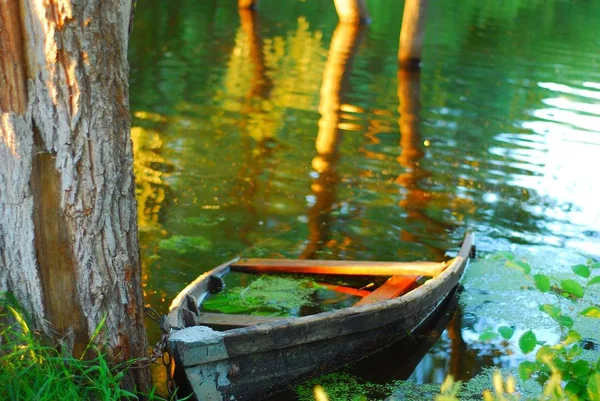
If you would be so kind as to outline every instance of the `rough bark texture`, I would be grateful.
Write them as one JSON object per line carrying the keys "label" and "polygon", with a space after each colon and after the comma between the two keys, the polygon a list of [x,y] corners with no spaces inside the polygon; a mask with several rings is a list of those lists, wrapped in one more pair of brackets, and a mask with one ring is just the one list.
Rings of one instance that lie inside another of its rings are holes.
{"label": "rough bark texture", "polygon": [[[145,356],[147,352],[147,341],[143,323],[143,308],[130,132],[127,50],[131,0],[20,0],[0,0],[1,8],[0,40],[2,53],[0,65],[0,96],[10,92],[12,101],[3,102],[0,125],[0,291],[11,290],[32,314],[36,326],[50,335],[64,335],[73,340],[75,351],[87,342],[105,315],[105,327],[96,342],[107,345],[106,352],[119,360]],[[130,374],[127,383],[145,387],[150,379],[147,371],[139,368]]]}
{"label": "rough bark texture", "polygon": [[401,67],[410,69],[419,68],[423,42],[427,8],[428,4],[428,0],[406,0],[404,8],[400,38],[398,58]]}

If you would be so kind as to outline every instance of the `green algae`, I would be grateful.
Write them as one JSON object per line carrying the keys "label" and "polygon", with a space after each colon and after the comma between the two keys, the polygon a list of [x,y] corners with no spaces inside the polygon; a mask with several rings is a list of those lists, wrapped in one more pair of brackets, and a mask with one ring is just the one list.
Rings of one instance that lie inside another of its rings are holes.
{"label": "green algae", "polygon": [[169,238],[161,240],[159,243],[159,250],[175,252],[181,254],[200,251],[209,251],[212,247],[212,242],[206,238],[201,236],[184,236],[176,235]]}
{"label": "green algae", "polygon": [[283,316],[296,316],[302,307],[314,305],[313,296],[315,292],[320,286],[311,280],[272,276],[262,276],[244,287],[240,286],[226,289],[217,294],[211,295],[202,305],[205,310],[223,313],[238,313]]}
{"label": "green algae", "polygon": [[296,394],[299,401],[314,401],[313,392],[314,387],[318,385],[322,386],[325,390],[330,400],[335,401],[350,401],[383,400],[392,391],[393,387],[391,384],[380,384],[367,381],[361,379],[348,373],[342,372],[324,375],[306,382],[296,387]]}

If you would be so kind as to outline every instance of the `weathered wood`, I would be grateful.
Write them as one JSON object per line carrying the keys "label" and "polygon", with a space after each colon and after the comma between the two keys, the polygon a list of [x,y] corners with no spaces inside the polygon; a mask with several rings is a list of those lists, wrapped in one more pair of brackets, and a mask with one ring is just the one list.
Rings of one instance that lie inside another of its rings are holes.
{"label": "weathered wood", "polygon": [[257,259],[242,259],[232,264],[231,269],[235,271],[239,271],[261,273],[283,273],[306,274],[349,275],[374,275],[381,276],[402,275],[409,276],[418,275],[434,277],[440,273],[445,267],[445,263],[427,262],[423,261],[409,262],[392,262],[356,261],[312,260],[278,259]]}
{"label": "weathered wood", "polygon": [[415,68],[419,68],[424,38],[426,16],[428,0],[406,0],[405,2],[400,36],[398,58],[401,67],[410,69]]}
{"label": "weathered wood", "polygon": [[24,67],[25,62],[23,49],[21,19],[19,13],[19,5],[17,1],[13,0],[0,0],[0,112],[13,112],[21,114],[25,111],[27,98],[26,93],[26,83]]}
{"label": "weathered wood", "polygon": [[[64,349],[86,343],[102,321],[105,325],[95,340],[112,359],[125,360],[147,356],[148,345],[143,320],[143,300],[137,229],[137,214],[130,133],[127,50],[131,0],[89,0],[84,3],[72,0],[0,0],[2,82],[7,76],[9,89],[0,89],[3,104],[0,124],[0,291],[11,291],[31,314],[34,327],[64,342]],[[125,379],[125,386],[145,389],[150,383],[149,370],[141,368],[130,370]],[[26,83],[27,97],[18,86]],[[7,92],[10,97],[7,108],[4,97]]]}
{"label": "weathered wood", "polygon": [[235,258],[222,264],[198,277],[181,291],[172,302],[169,309],[168,320],[171,327],[184,327],[181,313],[183,308],[190,309],[188,302],[194,302],[197,310],[199,305],[204,299],[213,289],[214,281],[213,277],[221,279],[229,270],[231,264],[239,260],[239,258]]}
{"label": "weathered wood", "polygon": [[321,282],[317,282],[317,284],[329,290],[341,293],[355,296],[362,297],[368,296],[372,292],[365,290],[357,289],[352,287],[337,285],[326,283]]}
{"label": "weathered wood", "polygon": [[268,323],[284,319],[283,317],[271,316],[265,316],[245,315],[233,314],[213,313],[201,312],[198,319],[198,324],[209,326],[217,326],[221,328],[234,328],[251,326],[259,324]]}
{"label": "weathered wood", "polygon": [[360,306],[369,304],[393,298],[407,291],[410,287],[414,285],[418,277],[418,276],[411,277],[401,276],[393,276],[382,285],[367,296],[357,302],[354,306]]}
{"label": "weathered wood", "polygon": [[[77,278],[76,261],[70,243],[68,224],[60,205],[60,176],[55,166],[56,162],[55,156],[47,152],[39,151],[33,158],[31,185],[32,191],[38,195],[34,197],[34,211],[35,243],[40,277],[43,289],[44,303],[46,310],[46,320],[52,323],[52,329],[60,333],[68,333],[67,337],[75,355],[81,354],[89,342],[89,337],[87,331],[87,325],[77,298]],[[34,145],[41,146],[41,139],[34,131]]]}

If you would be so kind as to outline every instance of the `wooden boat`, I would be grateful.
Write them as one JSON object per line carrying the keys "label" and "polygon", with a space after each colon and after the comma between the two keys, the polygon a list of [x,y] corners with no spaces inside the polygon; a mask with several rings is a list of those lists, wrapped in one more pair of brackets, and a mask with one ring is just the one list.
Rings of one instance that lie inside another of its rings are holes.
{"label": "wooden boat", "polygon": [[[237,259],[226,263],[200,276],[180,293],[171,304],[168,320],[171,330],[169,338],[169,350],[175,361],[175,377],[182,392],[193,393],[198,401],[232,401],[259,400],[307,378],[324,373],[365,356],[408,335],[439,308],[457,285],[469,258],[474,251],[474,236],[467,232],[457,256],[448,262],[361,262],[314,260],[256,259]],[[304,274],[361,275],[391,276],[385,283],[366,295],[352,307],[296,318],[231,315],[200,312],[201,304],[208,295],[222,288],[222,277],[231,271],[266,272]],[[415,282],[421,276],[432,277],[414,289]],[[208,326],[232,327],[224,331],[215,331]]]}

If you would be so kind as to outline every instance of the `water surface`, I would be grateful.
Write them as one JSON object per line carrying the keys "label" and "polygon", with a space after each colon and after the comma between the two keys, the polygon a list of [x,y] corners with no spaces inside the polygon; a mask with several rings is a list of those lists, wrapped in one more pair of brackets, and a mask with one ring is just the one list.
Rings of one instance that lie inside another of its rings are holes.
{"label": "water surface", "polygon": [[[486,253],[518,246],[542,250],[553,257],[566,253],[600,258],[600,187],[597,183],[600,146],[600,38],[597,33],[600,3],[591,1],[533,0],[492,1],[464,0],[431,1],[421,72],[398,72],[396,58],[403,3],[392,0],[367,1],[373,22],[363,30],[339,25],[330,0],[292,1],[262,0],[259,14],[238,13],[234,1],[178,1],[145,0],[138,5],[130,52],[134,150],[146,300],[163,313],[174,295],[197,275],[237,255],[249,256],[389,260],[440,260],[455,251],[467,226],[477,231],[478,248]],[[452,331],[447,331],[411,377],[418,382],[438,382],[450,371],[447,347]],[[478,373],[473,367],[516,363],[504,351],[470,348],[470,356],[456,372],[463,379]],[[485,317],[468,310],[454,320],[455,330],[471,345]]]}

